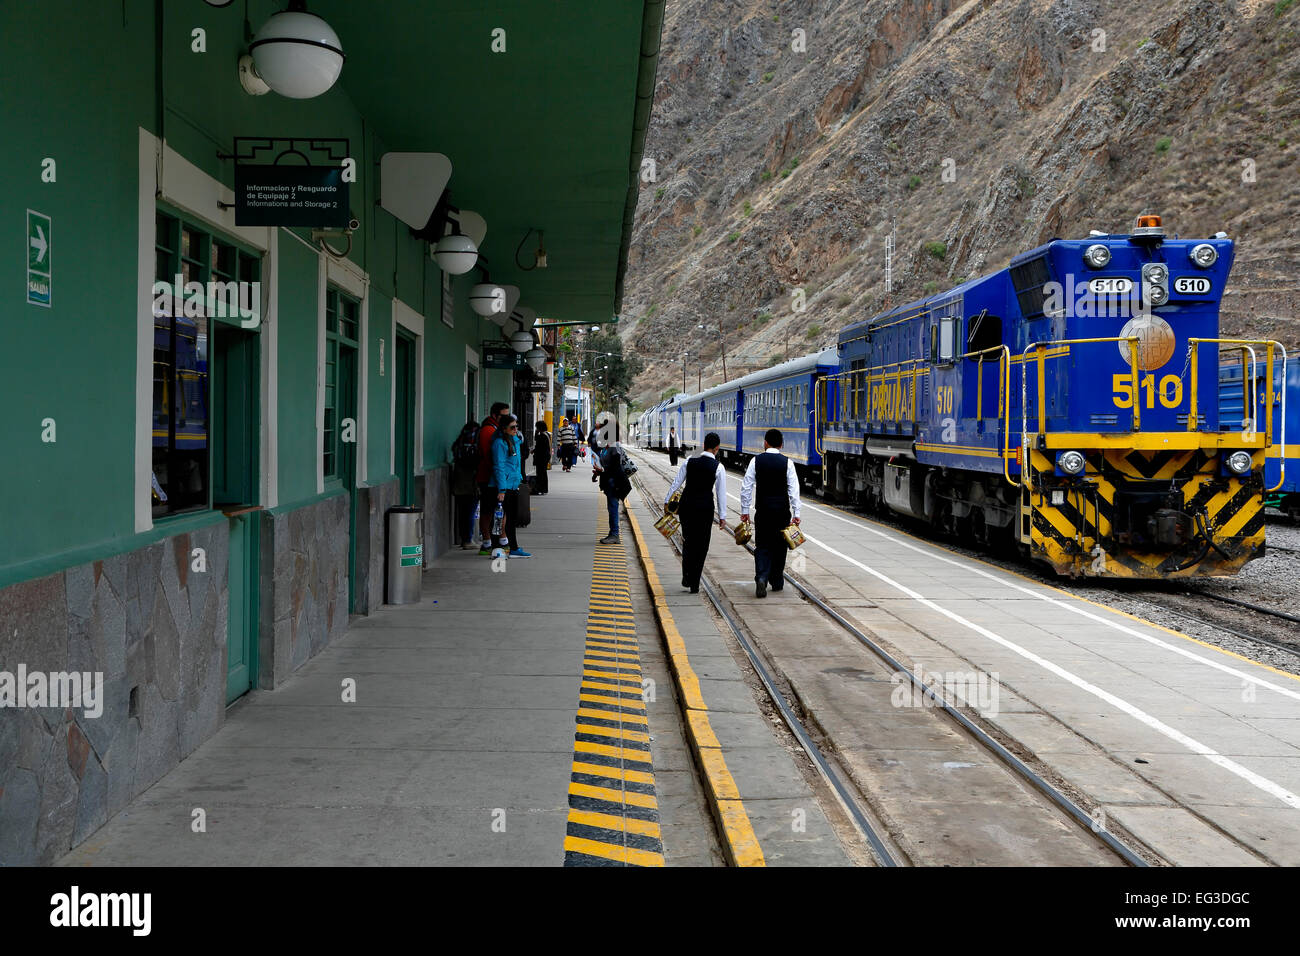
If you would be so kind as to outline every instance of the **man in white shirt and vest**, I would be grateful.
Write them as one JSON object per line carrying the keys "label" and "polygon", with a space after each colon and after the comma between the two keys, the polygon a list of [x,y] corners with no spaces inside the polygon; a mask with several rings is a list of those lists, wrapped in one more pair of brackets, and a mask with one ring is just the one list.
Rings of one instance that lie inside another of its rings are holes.
{"label": "man in white shirt and vest", "polygon": [[742,483],[740,508],[743,521],[749,520],[753,503],[756,582],[756,597],[765,598],[769,585],[772,591],[781,591],[784,583],[783,577],[788,548],[782,533],[792,522],[797,526],[800,522],[799,482],[794,462],[782,454],[783,436],[779,429],[772,428],[765,433],[763,453],[751,459]]}
{"label": "man in white shirt and vest", "polygon": [[709,433],[704,439],[702,453],[682,463],[665,497],[665,504],[679,488],[683,489],[677,513],[683,534],[683,573],[682,586],[689,589],[691,593],[698,593],[702,569],[708,552],[716,506],[716,514],[719,528],[725,528],[726,506],[726,471],[716,457],[720,442],[719,434]]}

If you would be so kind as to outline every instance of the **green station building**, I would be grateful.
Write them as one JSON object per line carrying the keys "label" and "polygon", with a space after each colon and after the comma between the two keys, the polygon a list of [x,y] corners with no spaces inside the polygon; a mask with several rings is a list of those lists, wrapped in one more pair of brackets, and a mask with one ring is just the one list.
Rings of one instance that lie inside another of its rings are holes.
{"label": "green station building", "polygon": [[[48,863],[79,843],[213,734],[230,703],[251,689],[272,690],[384,598],[386,512],[401,504],[422,510],[424,561],[449,548],[452,529],[449,453],[460,428],[498,399],[517,405],[545,371],[488,367],[525,337],[530,352],[546,345],[547,325],[608,322],[618,313],[662,23],[662,1],[351,0],[62,0],[0,7],[0,221],[11,266],[0,273],[0,696],[0,864]],[[53,699],[55,674],[102,674],[99,714]],[[444,272],[434,254],[445,236],[467,236],[479,253],[474,269]],[[484,318],[470,300],[487,288],[501,299]],[[51,675],[44,700],[29,675]]]}

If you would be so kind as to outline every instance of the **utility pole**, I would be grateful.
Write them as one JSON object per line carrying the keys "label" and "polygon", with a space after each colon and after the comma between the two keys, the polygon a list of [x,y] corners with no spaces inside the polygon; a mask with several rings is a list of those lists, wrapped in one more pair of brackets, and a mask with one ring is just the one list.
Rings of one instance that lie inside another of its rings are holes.
{"label": "utility pole", "polygon": [[891,216],[891,231],[886,235],[885,248],[885,275],[886,293],[892,293],[892,262],[895,250],[896,234],[896,221]]}
{"label": "utility pole", "polygon": [[724,384],[728,379],[726,365],[726,350],[725,333],[721,330],[720,326],[710,326],[703,324],[698,324],[698,330],[711,331],[716,333],[720,336],[721,350],[721,358],[724,380]]}

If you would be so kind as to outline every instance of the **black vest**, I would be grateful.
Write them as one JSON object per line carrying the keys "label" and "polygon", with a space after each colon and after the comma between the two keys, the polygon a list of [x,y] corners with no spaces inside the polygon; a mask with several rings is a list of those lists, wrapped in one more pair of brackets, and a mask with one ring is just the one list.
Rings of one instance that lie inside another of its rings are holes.
{"label": "black vest", "polygon": [[769,451],[755,456],[755,490],[754,505],[756,511],[769,511],[788,512],[790,507],[787,482],[788,460],[782,453]]}
{"label": "black vest", "polygon": [[701,454],[688,460],[686,464],[686,477],[683,487],[680,507],[685,510],[713,512],[715,507],[713,494],[717,469],[721,465],[716,459]]}

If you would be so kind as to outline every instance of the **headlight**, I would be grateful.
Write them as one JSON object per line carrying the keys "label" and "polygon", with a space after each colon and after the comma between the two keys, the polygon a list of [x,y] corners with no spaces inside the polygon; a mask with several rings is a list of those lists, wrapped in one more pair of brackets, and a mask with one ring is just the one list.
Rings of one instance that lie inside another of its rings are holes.
{"label": "headlight", "polygon": [[1143,293],[1143,299],[1151,306],[1159,306],[1165,304],[1168,300],[1169,296],[1167,284],[1169,275],[1167,267],[1161,263],[1148,263],[1142,267]]}
{"label": "headlight", "polygon": [[1058,467],[1064,472],[1071,475],[1077,475],[1082,473],[1085,467],[1086,461],[1084,455],[1078,451],[1072,450],[1061,453],[1057,460]]}
{"label": "headlight", "polygon": [[1099,244],[1095,244],[1088,247],[1085,252],[1083,257],[1086,264],[1092,268],[1099,269],[1106,267],[1109,263],[1111,259],[1111,252],[1107,246]]}
{"label": "headlight", "polygon": [[1226,464],[1230,470],[1239,475],[1245,475],[1250,471],[1252,463],[1252,457],[1249,453],[1239,450],[1232,453],[1227,457]]}
{"label": "headlight", "polygon": [[1198,267],[1203,268],[1210,268],[1217,260],[1217,250],[1211,245],[1205,243],[1201,243],[1193,247],[1189,254],[1192,263]]}

